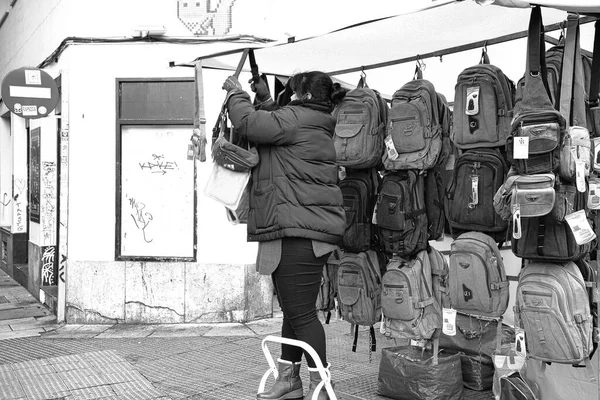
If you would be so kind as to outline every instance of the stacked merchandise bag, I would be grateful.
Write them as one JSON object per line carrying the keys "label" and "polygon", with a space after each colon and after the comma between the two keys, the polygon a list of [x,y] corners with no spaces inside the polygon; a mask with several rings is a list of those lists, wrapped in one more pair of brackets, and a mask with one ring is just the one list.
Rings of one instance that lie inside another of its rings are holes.
{"label": "stacked merchandise bag", "polygon": [[381,271],[386,262],[377,248],[371,220],[380,182],[379,171],[384,147],[383,143],[389,107],[378,91],[369,88],[363,73],[356,89],[350,90],[332,112],[337,121],[334,136],[337,163],[340,168],[340,179],[338,185],[341,189],[346,217],[346,227],[340,254],[332,256],[328,265],[333,265],[339,310],[342,318],[354,326],[354,339],[352,350],[356,351],[359,326],[368,326],[370,331],[370,351],[374,351],[376,347],[375,333],[373,325],[378,322],[381,316]]}
{"label": "stacked merchandise bag", "polygon": [[423,79],[419,63],[413,80],[407,83],[394,93],[388,119],[383,158],[384,172],[373,216],[377,237],[383,251],[390,259],[383,274],[381,298],[382,314],[380,332],[388,338],[402,341],[402,345],[384,349],[380,366],[377,392],[384,396],[401,399],[423,398],[434,399],[457,399],[462,397],[462,380],[460,370],[460,358],[454,354],[439,352],[439,336],[442,325],[441,305],[447,301],[448,266],[443,254],[429,246],[429,241],[442,237],[444,228],[443,187],[439,168],[444,164],[449,153],[450,110],[444,97],[436,91],[432,83]]}
{"label": "stacked merchandise bag", "polygon": [[494,212],[494,194],[505,182],[509,169],[505,147],[506,140],[509,136],[514,104],[515,85],[499,68],[491,64],[485,47],[479,64],[466,68],[458,76],[455,92],[452,133],[451,137],[456,158],[453,168],[452,177],[446,191],[445,203],[447,217],[454,241],[451,246],[449,265],[449,285],[450,309],[444,311],[455,317],[455,323],[444,329],[440,342],[442,348],[460,352],[464,386],[474,390],[486,390],[492,388],[494,369],[492,359],[493,353],[501,348],[503,341],[512,340],[513,331],[501,323],[507,307],[509,298],[509,285],[499,248],[506,238],[509,223]]}
{"label": "stacked merchandise bag", "polygon": [[517,335],[524,333],[528,358],[544,363],[558,363],[588,366],[593,349],[593,336],[592,300],[587,287],[595,284],[596,273],[589,263],[590,253],[596,245],[589,204],[597,194],[593,179],[588,178],[592,169],[591,142],[586,123],[583,83],[583,70],[579,46],[579,16],[569,14],[567,21],[567,33],[564,46],[557,111],[549,96],[545,63],[542,20],[539,7],[533,7],[528,36],[528,60],[522,99],[515,107],[515,114],[506,146],[512,168],[505,183],[496,193],[494,205],[498,214],[509,221],[512,235],[511,246],[514,254],[523,259],[524,266],[519,275],[515,312]]}

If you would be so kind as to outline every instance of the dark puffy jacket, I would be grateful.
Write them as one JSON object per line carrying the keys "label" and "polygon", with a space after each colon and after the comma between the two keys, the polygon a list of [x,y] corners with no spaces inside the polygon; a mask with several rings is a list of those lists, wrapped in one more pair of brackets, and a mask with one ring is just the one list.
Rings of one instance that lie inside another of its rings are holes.
{"label": "dark puffy jacket", "polygon": [[315,102],[287,106],[272,112],[255,110],[247,93],[240,91],[231,95],[228,105],[230,119],[237,132],[256,144],[260,157],[259,165],[253,169],[247,230],[249,241],[266,241],[287,237],[302,237],[339,245],[345,229],[345,215],[341,191],[336,184],[338,179],[335,152],[332,138],[336,120],[331,116],[329,107]]}

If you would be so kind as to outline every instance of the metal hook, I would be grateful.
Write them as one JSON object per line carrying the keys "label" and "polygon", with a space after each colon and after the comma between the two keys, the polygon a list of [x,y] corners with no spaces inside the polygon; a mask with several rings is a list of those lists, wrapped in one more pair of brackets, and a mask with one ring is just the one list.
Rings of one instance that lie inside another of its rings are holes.
{"label": "metal hook", "polygon": [[364,66],[361,66],[361,69],[360,74],[362,78],[366,78],[366,75]]}
{"label": "metal hook", "polygon": [[486,52],[487,52],[487,42],[488,44],[487,40],[485,40],[483,46],[483,51]]}

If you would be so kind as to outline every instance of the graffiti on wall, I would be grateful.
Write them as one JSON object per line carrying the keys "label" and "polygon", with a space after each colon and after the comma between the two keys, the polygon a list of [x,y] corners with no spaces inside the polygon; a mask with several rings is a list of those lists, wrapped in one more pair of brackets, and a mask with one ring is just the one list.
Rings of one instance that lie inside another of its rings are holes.
{"label": "graffiti on wall", "polygon": [[146,205],[143,203],[139,202],[130,197],[129,202],[132,210],[131,215],[138,230],[142,231],[143,238],[146,243],[150,243],[154,239],[148,238],[147,234],[146,229],[150,223],[153,219],[152,213],[145,211]]}
{"label": "graffiti on wall", "polygon": [[40,197],[41,193],[40,182],[40,161],[41,157],[40,152],[41,146],[40,127],[31,130],[30,145],[30,163],[29,167],[30,175],[30,191],[29,189],[30,197],[30,217],[31,221],[39,223],[40,221]]}
{"label": "graffiti on wall", "polygon": [[163,155],[152,154],[151,160],[143,162],[139,162],[140,167],[142,170],[146,170],[150,172],[150,173],[163,175],[172,170],[178,169],[177,161],[171,161],[165,160],[165,156]]}
{"label": "graffiti on wall", "polygon": [[41,270],[42,286],[56,285],[55,260],[56,246],[46,246],[42,247]]}
{"label": "graffiti on wall", "polygon": [[52,245],[56,244],[56,202],[57,192],[56,188],[57,178],[57,169],[55,161],[44,161],[42,164],[42,182],[43,190],[41,202],[41,220],[42,242],[42,246]]}
{"label": "graffiti on wall", "polygon": [[177,14],[178,18],[186,27],[191,32],[195,35],[214,35],[221,36],[229,33],[232,26],[232,8],[235,0],[201,0],[195,1],[179,0],[177,6]]}
{"label": "graffiti on wall", "polygon": [[27,204],[26,197],[26,179],[18,178],[13,178],[13,218],[12,233],[24,233],[26,230],[26,210]]}

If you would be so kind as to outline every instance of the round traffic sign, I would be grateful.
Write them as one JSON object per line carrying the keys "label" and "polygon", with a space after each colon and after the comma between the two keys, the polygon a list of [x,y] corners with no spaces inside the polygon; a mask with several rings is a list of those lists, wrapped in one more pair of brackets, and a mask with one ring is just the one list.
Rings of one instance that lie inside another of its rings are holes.
{"label": "round traffic sign", "polygon": [[4,77],[0,90],[0,94],[5,104],[11,112],[24,118],[32,118],[32,119],[44,117],[53,111],[57,104],[59,97],[58,89],[54,80],[50,75],[41,69],[35,68],[22,67],[14,70],[9,73]]}

